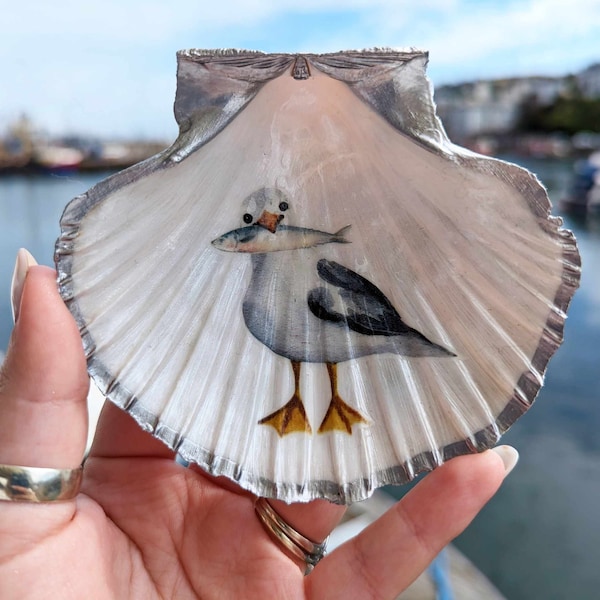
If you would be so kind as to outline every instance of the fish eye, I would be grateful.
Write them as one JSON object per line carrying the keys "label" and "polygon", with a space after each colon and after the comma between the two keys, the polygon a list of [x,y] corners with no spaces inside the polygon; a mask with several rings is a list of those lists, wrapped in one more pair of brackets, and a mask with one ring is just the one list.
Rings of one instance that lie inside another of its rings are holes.
{"label": "fish eye", "polygon": [[243,215],[243,219],[244,223],[249,224],[252,222],[253,218],[251,214],[250,213],[246,213]]}
{"label": "fish eye", "polygon": [[285,211],[288,210],[289,206],[287,202],[283,201],[279,203],[279,208],[281,211]]}

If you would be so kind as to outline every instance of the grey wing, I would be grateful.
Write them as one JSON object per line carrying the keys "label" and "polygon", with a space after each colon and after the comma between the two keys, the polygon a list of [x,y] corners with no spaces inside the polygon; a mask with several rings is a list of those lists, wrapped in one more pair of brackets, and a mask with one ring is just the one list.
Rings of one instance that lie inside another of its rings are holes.
{"label": "grey wing", "polygon": [[321,279],[335,287],[331,291],[324,286],[315,288],[308,293],[308,305],[314,315],[321,319],[344,324],[352,330],[362,334],[390,336],[403,335],[421,335],[415,330],[406,325],[385,295],[372,283],[360,275],[336,262],[322,259],[317,262],[317,271]]}

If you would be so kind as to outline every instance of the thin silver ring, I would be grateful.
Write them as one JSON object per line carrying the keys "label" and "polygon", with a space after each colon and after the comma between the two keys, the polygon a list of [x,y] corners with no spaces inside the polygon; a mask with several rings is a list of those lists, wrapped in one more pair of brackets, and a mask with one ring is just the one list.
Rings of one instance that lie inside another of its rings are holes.
{"label": "thin silver ring", "polygon": [[259,519],[269,534],[277,541],[294,557],[299,559],[305,563],[305,575],[309,574],[320,560],[324,557],[326,550],[327,539],[321,543],[314,542],[300,533],[288,524],[272,507],[265,498],[260,497],[255,504],[255,511]]}
{"label": "thin silver ring", "polygon": [[83,467],[71,469],[59,469],[0,464],[0,500],[18,502],[28,502],[35,503],[64,501],[74,499],[78,494],[81,486]]}

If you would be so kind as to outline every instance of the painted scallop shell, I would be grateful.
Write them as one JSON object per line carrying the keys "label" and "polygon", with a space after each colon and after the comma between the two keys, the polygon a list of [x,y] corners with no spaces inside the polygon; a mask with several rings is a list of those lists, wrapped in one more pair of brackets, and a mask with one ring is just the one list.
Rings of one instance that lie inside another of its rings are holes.
{"label": "painted scallop shell", "polygon": [[562,341],[565,312],[579,281],[580,262],[574,238],[549,212],[551,203],[535,176],[516,166],[474,154],[450,144],[436,115],[426,72],[427,53],[383,51],[296,55],[194,50],[179,53],[175,115],[181,129],[177,141],[163,153],[103,181],[66,206],[55,253],[61,293],[80,326],[91,375],[103,393],[167,445],[211,473],[229,477],[256,494],[291,501],[325,498],[344,504],[365,498],[379,485],[403,483],[457,455],[487,449],[531,405],[543,381],[547,362]]}

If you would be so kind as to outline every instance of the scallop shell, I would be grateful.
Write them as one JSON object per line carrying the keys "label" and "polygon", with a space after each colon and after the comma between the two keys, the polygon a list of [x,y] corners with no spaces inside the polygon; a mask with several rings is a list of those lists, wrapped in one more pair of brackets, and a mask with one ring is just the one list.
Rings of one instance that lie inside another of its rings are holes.
{"label": "scallop shell", "polygon": [[534,176],[519,167],[462,150],[450,143],[435,113],[430,86],[425,76],[427,53],[384,51],[294,55],[192,50],[179,53],[175,115],[181,129],[177,141],[163,153],[103,181],[66,206],[55,253],[61,294],[79,324],[92,377],[102,392],[168,446],[214,475],[225,475],[258,495],[298,502],[322,497],[342,504],[364,499],[379,485],[403,483],[457,455],[487,449],[530,407],[543,381],[546,364],[561,342],[566,309],[579,281],[580,261],[574,238],[550,213],[548,195]]}

